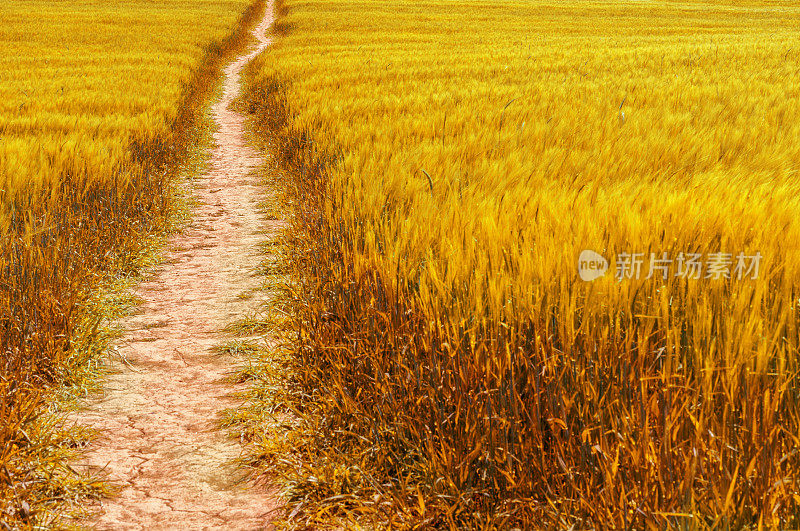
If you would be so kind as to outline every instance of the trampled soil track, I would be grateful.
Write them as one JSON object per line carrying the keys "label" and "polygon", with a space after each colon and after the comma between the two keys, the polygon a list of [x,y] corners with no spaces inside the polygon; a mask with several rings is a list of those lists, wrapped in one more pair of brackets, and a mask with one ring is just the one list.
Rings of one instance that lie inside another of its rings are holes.
{"label": "trampled soil track", "polygon": [[243,450],[237,441],[229,439],[215,425],[221,411],[241,403],[231,394],[242,389],[226,381],[236,363],[231,357],[214,352],[213,347],[226,340],[222,328],[252,311],[260,300],[238,300],[237,295],[260,284],[254,270],[263,257],[258,255],[257,243],[278,229],[278,222],[263,220],[257,205],[265,196],[251,172],[263,162],[263,155],[244,142],[244,118],[228,107],[239,93],[240,72],[247,63],[271,43],[266,33],[273,20],[272,3],[254,32],[259,42],[257,49],[240,57],[225,69],[223,98],[212,108],[217,131],[208,171],[198,179],[195,195],[199,201],[189,227],[172,239],[167,259],[151,278],[140,285],[136,293],[145,301],[139,313],[123,321],[124,335],[117,347],[121,358],[107,379],[103,396],[92,400],[74,417],[79,424],[99,430],[100,436],[89,446],[83,465],[106,471],[109,480],[121,488],[117,497],[102,501],[95,519],[84,524],[101,529],[268,529],[276,503],[267,490],[245,481],[233,462]]}

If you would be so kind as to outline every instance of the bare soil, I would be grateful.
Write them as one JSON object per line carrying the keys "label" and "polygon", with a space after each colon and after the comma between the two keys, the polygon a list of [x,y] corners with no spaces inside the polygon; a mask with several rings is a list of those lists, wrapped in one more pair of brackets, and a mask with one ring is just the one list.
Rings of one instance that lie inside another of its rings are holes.
{"label": "bare soil", "polygon": [[95,506],[94,518],[82,524],[101,529],[268,529],[277,503],[267,488],[253,484],[233,462],[243,451],[238,441],[231,439],[216,425],[222,411],[242,404],[233,394],[243,389],[229,378],[236,368],[236,360],[213,349],[230,338],[222,328],[257,309],[264,297],[242,300],[236,296],[261,285],[255,269],[262,259],[256,245],[278,230],[280,222],[264,220],[257,205],[265,196],[252,171],[264,162],[264,155],[244,141],[244,117],[228,108],[239,92],[240,73],[244,66],[271,43],[266,33],[274,18],[271,4],[254,33],[259,42],[257,48],[241,56],[225,69],[223,98],[212,108],[216,131],[208,170],[197,180],[195,194],[198,201],[191,223],[171,240],[166,260],[136,291],[144,302],[139,313],[121,322],[125,334],[115,347],[119,354],[106,381],[103,396],[90,399],[73,417],[78,424],[97,430],[100,436],[88,447],[82,466],[107,474],[107,479],[119,488],[119,494]]}

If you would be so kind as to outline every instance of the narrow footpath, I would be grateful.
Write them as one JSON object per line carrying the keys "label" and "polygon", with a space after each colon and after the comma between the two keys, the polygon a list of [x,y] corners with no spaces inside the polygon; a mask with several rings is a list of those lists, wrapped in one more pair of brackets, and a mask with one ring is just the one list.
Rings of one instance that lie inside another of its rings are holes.
{"label": "narrow footpath", "polygon": [[243,448],[216,426],[221,412],[242,403],[233,394],[245,388],[228,380],[237,363],[233,357],[217,353],[214,347],[229,339],[223,328],[255,310],[262,300],[236,297],[261,285],[255,269],[264,257],[258,254],[258,243],[275,235],[281,222],[262,219],[258,205],[265,195],[252,171],[264,162],[264,156],[244,141],[244,117],[228,108],[240,92],[240,74],[244,66],[271,43],[267,32],[274,18],[272,1],[254,33],[259,45],[225,68],[223,98],[212,108],[216,130],[208,169],[196,182],[195,196],[198,201],[190,224],[171,240],[165,261],[136,291],[144,302],[138,313],[121,322],[125,334],[115,345],[120,355],[106,381],[103,396],[93,398],[73,417],[77,423],[99,431],[99,437],[91,444],[80,467],[104,471],[109,481],[120,489],[119,494],[97,505],[95,520],[81,523],[99,529],[127,530],[268,529],[277,503],[267,490],[246,480],[234,462]]}

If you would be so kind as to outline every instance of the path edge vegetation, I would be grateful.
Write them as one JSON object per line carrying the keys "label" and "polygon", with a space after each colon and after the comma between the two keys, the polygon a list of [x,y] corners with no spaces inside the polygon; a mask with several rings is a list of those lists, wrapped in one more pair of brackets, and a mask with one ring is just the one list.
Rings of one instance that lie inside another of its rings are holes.
{"label": "path edge vegetation", "polygon": [[[263,13],[267,0],[255,0],[243,11],[229,37],[206,44],[204,54],[181,89],[178,111],[163,136],[130,138],[127,159],[109,172],[119,177],[105,182],[84,174],[79,160],[54,178],[58,189],[25,198],[26,203],[12,206],[19,214],[0,234],[0,324],[0,351],[3,355],[0,373],[0,516],[0,529],[22,529],[69,526],[61,517],[73,509],[82,497],[109,494],[108,485],[73,468],[68,464],[91,433],[62,424],[58,411],[74,406],[76,398],[102,386],[102,358],[108,355],[109,341],[115,336],[108,324],[125,313],[135,300],[131,292],[143,269],[154,264],[167,237],[187,214],[182,179],[197,172],[197,142],[208,135],[207,108],[217,92],[221,72],[228,59],[251,43],[251,31]],[[57,204],[51,199],[59,194],[68,199]]]}

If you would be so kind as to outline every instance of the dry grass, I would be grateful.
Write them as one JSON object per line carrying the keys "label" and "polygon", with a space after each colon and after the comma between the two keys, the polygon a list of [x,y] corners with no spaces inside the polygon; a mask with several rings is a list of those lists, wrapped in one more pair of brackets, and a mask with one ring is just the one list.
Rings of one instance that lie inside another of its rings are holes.
{"label": "dry grass", "polygon": [[0,137],[0,317],[0,504],[0,522],[7,527],[52,524],[53,509],[102,487],[79,479],[64,462],[83,436],[58,431],[51,416],[55,397],[78,393],[95,371],[93,365],[105,345],[103,321],[118,314],[112,295],[118,291],[104,289],[110,278],[123,278],[139,267],[147,241],[168,229],[175,210],[174,176],[190,161],[190,146],[226,54],[246,43],[246,27],[259,15],[264,3],[235,0],[216,2],[171,1],[166,3],[130,2],[122,6],[98,2],[58,3],[13,0],[4,4],[0,17]]}
{"label": "dry grass", "polygon": [[[246,103],[265,139],[273,137],[287,174],[295,334],[301,346],[289,359],[294,395],[286,399],[301,421],[291,434],[296,460],[280,456],[288,448],[264,436],[260,459],[280,466],[290,486],[288,510],[298,526],[334,520],[386,527],[501,528],[690,528],[793,527],[798,525],[798,370],[800,191],[798,180],[798,13],[794,6],[756,0],[737,2],[538,2],[286,0],[277,29],[281,39],[250,68]],[[622,252],[762,253],[759,280],[678,278],[583,282],[576,273],[578,254],[589,247],[611,258]]]}

